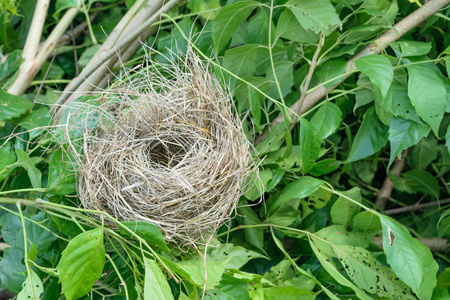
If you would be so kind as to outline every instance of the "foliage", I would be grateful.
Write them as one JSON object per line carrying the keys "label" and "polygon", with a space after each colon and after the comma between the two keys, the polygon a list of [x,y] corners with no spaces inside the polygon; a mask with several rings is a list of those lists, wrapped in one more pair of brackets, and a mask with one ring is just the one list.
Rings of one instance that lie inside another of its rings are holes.
{"label": "foliage", "polygon": [[[78,74],[80,66],[86,66],[98,48],[136,1],[86,1],[74,21],[77,25],[85,21],[88,13],[98,14],[88,26],[89,33],[72,39],[73,45],[61,45],[56,56],[49,58],[22,97],[7,92],[18,75],[22,52],[33,14],[35,1],[23,0],[16,3],[7,0],[0,3],[1,28],[0,101],[0,287],[17,294],[20,299],[238,299],[449,299],[450,260],[444,254],[432,251],[419,240],[434,237],[446,242],[450,235],[450,207],[443,199],[450,196],[450,8],[445,8],[405,34],[379,54],[359,56],[351,67],[346,63],[369,43],[420,7],[418,1],[392,0],[320,0],[238,1],[194,0],[178,4],[167,14],[161,16],[159,33],[146,42],[158,49],[159,54],[140,51],[123,68],[134,68],[147,54],[162,62],[173,51],[186,51],[187,42],[205,59],[215,57],[209,62],[233,93],[236,108],[250,141],[267,132],[265,140],[254,144],[254,158],[259,161],[259,177],[249,176],[250,187],[240,199],[235,218],[227,225],[220,228],[207,247],[199,244],[197,250],[181,251],[166,242],[157,226],[143,222],[120,222],[103,212],[101,221],[82,208],[76,196],[77,179],[60,134],[47,135],[46,127],[52,122],[48,107],[57,101],[59,91]],[[42,34],[45,38],[60,21],[60,14],[77,5],[78,1],[52,0]],[[289,116],[290,106],[321,87],[328,89],[326,97],[296,117]],[[386,179],[393,183],[386,202],[380,201]],[[432,204],[420,211],[409,209],[418,202]],[[390,218],[391,209],[402,207],[403,211]],[[284,122],[273,124],[278,114],[285,115]],[[75,140],[79,133],[71,132]]]}

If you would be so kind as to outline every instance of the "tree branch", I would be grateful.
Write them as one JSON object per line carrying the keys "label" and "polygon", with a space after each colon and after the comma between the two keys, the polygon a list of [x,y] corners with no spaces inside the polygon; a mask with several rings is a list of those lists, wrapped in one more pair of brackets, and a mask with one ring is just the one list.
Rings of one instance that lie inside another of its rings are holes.
{"label": "tree branch", "polygon": [[[446,252],[450,245],[448,242],[448,239],[434,237],[432,238],[418,238],[417,240],[419,241],[427,247],[433,252]],[[372,242],[376,244],[378,247],[383,248],[383,241],[381,237],[373,237]]]}
{"label": "tree branch", "polygon": [[[380,210],[384,210],[385,207],[387,202],[391,196],[392,191],[394,187],[394,185],[389,176],[386,176],[382,186],[379,191],[374,205],[379,206]],[[400,175],[404,168],[406,163],[406,157],[408,152],[407,148],[403,153],[401,158],[400,160],[396,159],[391,169],[391,173],[396,176],[400,176]]]}
{"label": "tree branch", "polygon": [[[326,89],[323,85],[317,88],[306,96],[303,103],[301,103],[300,99],[293,104],[288,111],[292,118],[293,122],[291,125],[291,129],[297,121],[297,117],[292,111],[299,115],[303,114],[305,112],[320,100],[328,93],[332,91],[350,76],[351,72],[355,70],[354,61],[361,57],[374,54],[379,54],[381,50],[387,48],[389,42],[394,42],[409,31],[437,12],[442,8],[450,4],[450,0],[431,0],[396,24],[393,29],[389,29],[386,33],[383,34],[374,42],[365,47],[363,50],[353,57],[347,62],[346,72],[348,75],[344,76],[338,84],[328,89]],[[267,128],[261,135],[256,138],[255,145],[259,144],[266,139],[269,131]],[[284,117],[281,113],[278,117],[271,122],[270,127],[272,127],[284,121]]]}
{"label": "tree branch", "polygon": [[438,205],[442,205],[450,203],[450,198],[446,199],[444,199],[437,201],[427,203],[419,204],[417,203],[413,205],[387,210],[382,214],[388,215],[392,215],[404,213],[417,211],[427,207],[437,206]]}
{"label": "tree branch", "polygon": [[[91,60],[92,64],[91,68],[84,68],[80,75],[72,80],[72,82],[67,86],[65,91],[58,100],[58,102],[51,108],[51,113],[54,113],[54,120],[59,119],[59,112],[55,113],[57,109],[63,105],[71,104],[67,100],[73,93],[77,91],[81,84],[85,81],[98,69],[106,62],[115,55],[117,56],[117,52],[122,50],[137,40],[139,36],[147,30],[157,19],[161,14],[166,12],[181,0],[170,0],[155,13],[152,16],[145,20],[140,25],[117,43],[116,47],[110,49],[97,60]],[[71,97],[71,101],[77,97]]]}
{"label": "tree branch", "polygon": [[[39,71],[49,55],[55,48],[59,39],[64,33],[67,29],[70,24],[79,11],[79,7],[74,7],[67,10],[67,11],[55,27],[50,35],[43,44],[41,50],[34,57],[30,59],[29,64],[22,63],[20,71],[18,76],[12,85],[8,90],[9,93],[16,95],[22,95],[26,90],[36,75]],[[28,36],[33,33],[29,32]],[[36,48],[37,50],[38,44],[37,43]]]}

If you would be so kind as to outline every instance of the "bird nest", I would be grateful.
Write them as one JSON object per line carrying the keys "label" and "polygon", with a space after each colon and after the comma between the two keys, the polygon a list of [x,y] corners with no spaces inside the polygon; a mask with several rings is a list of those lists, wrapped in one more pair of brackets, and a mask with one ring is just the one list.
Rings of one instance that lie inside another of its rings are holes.
{"label": "bird nest", "polygon": [[[193,52],[166,65],[153,62],[133,75],[127,74],[126,78],[133,77],[104,92],[96,101],[95,105],[84,102],[82,125],[83,154],[77,163],[79,182],[77,193],[84,207],[107,212],[119,220],[143,220],[159,226],[166,238],[174,242],[202,242],[232,216],[239,198],[244,191],[246,178],[251,168],[250,146],[235,111],[229,91],[223,87],[205,64]],[[88,127],[94,124],[95,130]]]}

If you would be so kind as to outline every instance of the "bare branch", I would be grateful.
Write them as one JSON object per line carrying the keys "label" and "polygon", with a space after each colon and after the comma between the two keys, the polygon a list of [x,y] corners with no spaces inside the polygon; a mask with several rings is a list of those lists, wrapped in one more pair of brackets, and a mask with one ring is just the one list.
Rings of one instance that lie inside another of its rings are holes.
{"label": "bare branch", "polygon": [[444,199],[437,201],[427,203],[419,204],[417,203],[413,205],[409,206],[403,207],[387,210],[383,213],[386,215],[392,215],[404,213],[408,212],[412,212],[420,210],[424,208],[429,207],[447,204],[450,203],[450,198],[448,199]]}
{"label": "bare branch", "polygon": [[[433,252],[446,252],[450,245],[447,239],[434,237],[432,238],[418,238],[417,240],[419,241],[427,247]],[[383,241],[381,237],[373,237],[372,242],[376,244],[378,247],[383,248]]]}
{"label": "bare branch", "polygon": [[[379,54],[381,50],[387,48],[389,42],[393,42],[399,39],[399,38],[437,12],[442,8],[450,4],[450,0],[431,0],[396,24],[393,29],[389,30],[372,43],[367,46],[360,52],[349,60],[347,63],[346,73],[349,75],[342,77],[340,82],[331,88],[327,89],[322,85],[306,96],[303,103],[301,103],[300,99],[293,104],[288,111],[292,118],[293,122],[291,125],[291,129],[297,121],[297,116],[292,112],[296,112],[299,116],[305,112],[320,100],[328,93],[332,91],[340,84],[350,76],[351,72],[355,70],[354,61],[361,57],[374,54]],[[255,145],[260,143],[265,140],[269,131],[267,128],[255,141]],[[281,113],[277,118],[272,121],[270,128],[284,121],[284,117]]]}

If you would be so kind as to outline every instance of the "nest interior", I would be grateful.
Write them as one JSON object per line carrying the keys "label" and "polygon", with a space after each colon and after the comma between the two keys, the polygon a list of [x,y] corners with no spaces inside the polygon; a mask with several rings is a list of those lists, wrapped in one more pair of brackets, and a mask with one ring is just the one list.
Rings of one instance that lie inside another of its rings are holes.
{"label": "nest interior", "polygon": [[164,65],[152,63],[152,67],[141,70],[136,78],[120,84],[100,96],[100,103],[83,110],[85,120],[96,118],[96,129],[83,128],[83,154],[77,163],[79,174],[78,195],[85,208],[106,211],[120,220],[143,220],[159,225],[167,240],[197,242],[203,240],[232,215],[240,196],[244,191],[246,178],[251,169],[249,143],[243,132],[241,122],[236,115],[229,92],[221,86],[216,78],[196,55],[191,53],[169,65]]}

